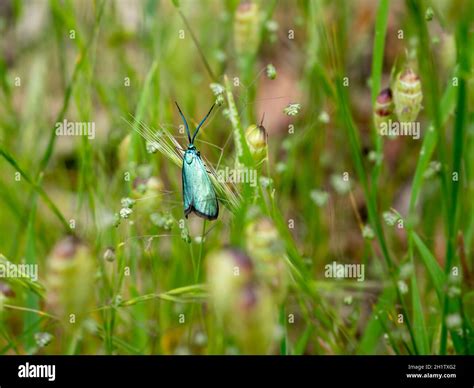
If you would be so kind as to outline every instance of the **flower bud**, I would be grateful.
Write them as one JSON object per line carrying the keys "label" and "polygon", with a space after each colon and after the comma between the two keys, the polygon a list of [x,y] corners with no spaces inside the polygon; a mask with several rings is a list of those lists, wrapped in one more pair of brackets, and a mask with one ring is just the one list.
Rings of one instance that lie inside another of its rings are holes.
{"label": "flower bud", "polygon": [[116,257],[114,248],[110,247],[108,247],[105,251],[103,256],[104,260],[108,262],[112,262],[116,260],[115,259]]}
{"label": "flower bud", "polygon": [[415,121],[422,106],[421,103],[423,98],[421,84],[420,80],[417,74],[414,73],[412,69],[409,68],[402,72],[398,76],[394,86],[394,94],[393,96],[395,105],[395,109],[399,122],[411,122]]}
{"label": "flower bud", "polygon": [[265,158],[267,154],[267,134],[265,129],[262,125],[258,125],[253,124],[248,127],[245,132],[245,136],[251,153],[256,163],[262,162]]}
{"label": "flower bud", "polygon": [[[47,262],[48,271],[47,284],[47,303],[48,307],[53,313],[66,322],[78,324],[91,307],[93,301],[95,268],[95,262],[87,246],[82,243],[77,237],[69,236],[58,242],[51,252]],[[65,327],[72,327],[68,325]]]}
{"label": "flower bud", "polygon": [[373,114],[374,121],[374,125],[378,133],[380,133],[382,124],[384,123],[388,123],[388,121],[393,119],[394,105],[393,103],[392,92],[390,88],[384,88],[379,94],[376,99],[374,109],[374,116]]}
{"label": "flower bud", "polygon": [[239,55],[253,55],[257,52],[260,41],[259,20],[258,5],[249,0],[242,0],[236,11],[234,23],[234,41],[236,53]]}

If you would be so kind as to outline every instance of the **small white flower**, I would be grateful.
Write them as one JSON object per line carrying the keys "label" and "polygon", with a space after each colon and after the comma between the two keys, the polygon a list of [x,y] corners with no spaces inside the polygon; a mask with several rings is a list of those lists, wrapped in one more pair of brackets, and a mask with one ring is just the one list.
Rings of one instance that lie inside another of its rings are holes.
{"label": "small white flower", "polygon": [[124,208],[132,208],[136,201],[128,197],[121,199],[121,206]]}
{"label": "small white flower", "polygon": [[366,225],[363,227],[362,234],[365,239],[372,240],[375,236],[373,229],[368,225]]}
{"label": "small white flower", "polygon": [[446,324],[449,329],[455,329],[460,327],[462,322],[461,316],[458,314],[451,314],[446,317]]}
{"label": "small white flower", "polygon": [[301,108],[301,104],[297,103],[291,103],[286,107],[284,108],[283,113],[284,113],[289,116],[294,116],[298,114]]}
{"label": "small white flower", "polygon": [[120,210],[120,217],[124,219],[126,219],[131,215],[133,211],[129,208],[127,207],[125,207]]}
{"label": "small white flower", "polygon": [[264,176],[261,176],[259,179],[259,181],[263,188],[265,188],[269,187],[272,183],[272,179]]}
{"label": "small white flower", "polygon": [[331,185],[332,185],[337,193],[342,195],[348,193],[350,190],[350,182],[343,179],[341,175],[339,174],[332,174],[330,178]]}
{"label": "small white flower", "polygon": [[211,82],[210,87],[215,96],[217,96],[223,94],[225,90],[223,86],[221,84],[217,83],[212,83]]}
{"label": "small white flower", "polygon": [[147,140],[146,144],[146,148],[147,152],[152,154],[157,152],[159,150],[160,146],[158,142],[154,141],[152,142],[148,142]]}
{"label": "small white flower", "polygon": [[317,189],[310,191],[310,196],[313,201],[318,207],[322,207],[325,206],[328,201],[329,197],[329,194],[325,191]]}
{"label": "small white flower", "polygon": [[406,294],[408,291],[408,286],[404,281],[400,280],[397,283],[399,290],[401,294]]}
{"label": "small white flower", "polygon": [[326,124],[330,122],[330,118],[329,114],[325,111],[322,111],[319,115],[318,120],[322,123]]}
{"label": "small white flower", "polygon": [[54,338],[52,334],[45,332],[39,332],[34,335],[34,337],[38,347],[44,347],[48,345],[53,339]]}
{"label": "small white flower", "polygon": [[268,64],[266,68],[266,74],[269,79],[274,80],[276,78],[277,74],[276,69],[273,64]]}
{"label": "small white flower", "polygon": [[390,226],[394,226],[398,220],[399,218],[396,214],[390,211],[387,211],[383,213],[383,218],[386,223]]}

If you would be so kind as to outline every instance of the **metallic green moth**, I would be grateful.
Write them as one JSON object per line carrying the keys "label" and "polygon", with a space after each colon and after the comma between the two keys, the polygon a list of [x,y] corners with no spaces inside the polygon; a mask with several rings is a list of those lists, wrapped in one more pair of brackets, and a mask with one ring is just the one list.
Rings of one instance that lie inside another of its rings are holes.
{"label": "metallic green moth", "polygon": [[212,183],[200,156],[200,152],[196,149],[194,142],[199,130],[210,114],[215,104],[211,108],[196,129],[192,137],[191,136],[187,122],[182,112],[177,103],[176,104],[185,126],[189,142],[188,147],[183,156],[182,177],[184,212],[186,219],[191,212],[201,217],[209,220],[213,220],[217,219],[219,210],[217,198]]}

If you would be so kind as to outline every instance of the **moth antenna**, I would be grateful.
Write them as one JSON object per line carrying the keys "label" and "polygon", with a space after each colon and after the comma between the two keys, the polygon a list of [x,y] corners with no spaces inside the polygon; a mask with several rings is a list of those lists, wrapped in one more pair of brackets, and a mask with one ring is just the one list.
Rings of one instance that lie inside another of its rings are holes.
{"label": "moth antenna", "polygon": [[263,112],[263,113],[259,127],[260,126],[264,125],[263,124],[263,123],[265,116],[265,112]]}
{"label": "moth antenna", "polygon": [[177,102],[175,100],[175,103],[177,107],[181,117],[185,125],[186,130],[188,138],[190,145],[192,142],[191,137],[189,129],[188,124]]}
{"label": "moth antenna", "polygon": [[209,111],[206,115],[202,120],[196,129],[194,133],[192,138],[192,142],[190,143],[193,143],[197,135],[199,130],[203,124],[209,116],[211,113],[215,105],[215,102],[211,107]]}

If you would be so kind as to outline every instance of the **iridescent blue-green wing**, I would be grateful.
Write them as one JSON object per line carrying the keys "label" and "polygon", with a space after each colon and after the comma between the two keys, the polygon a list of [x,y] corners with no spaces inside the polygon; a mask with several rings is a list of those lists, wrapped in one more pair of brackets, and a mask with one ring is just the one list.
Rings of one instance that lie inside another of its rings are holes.
{"label": "iridescent blue-green wing", "polygon": [[199,156],[198,156],[195,161],[197,165],[200,165],[199,171],[199,175],[201,178],[201,185],[198,190],[195,194],[193,204],[195,213],[199,215],[204,218],[212,220],[217,219],[219,210],[217,197],[212,183],[204,164]]}
{"label": "iridescent blue-green wing", "polygon": [[213,220],[217,218],[219,210],[217,198],[210,178],[200,157],[196,153],[185,155],[183,162],[182,178],[183,186],[184,211],[186,218],[191,212],[195,212],[197,215],[206,219]]}
{"label": "iridescent blue-green wing", "polygon": [[182,176],[183,197],[184,211],[187,219],[188,214],[192,211],[193,195],[192,176],[191,178],[192,173],[191,168],[186,162],[184,157],[183,159]]}

